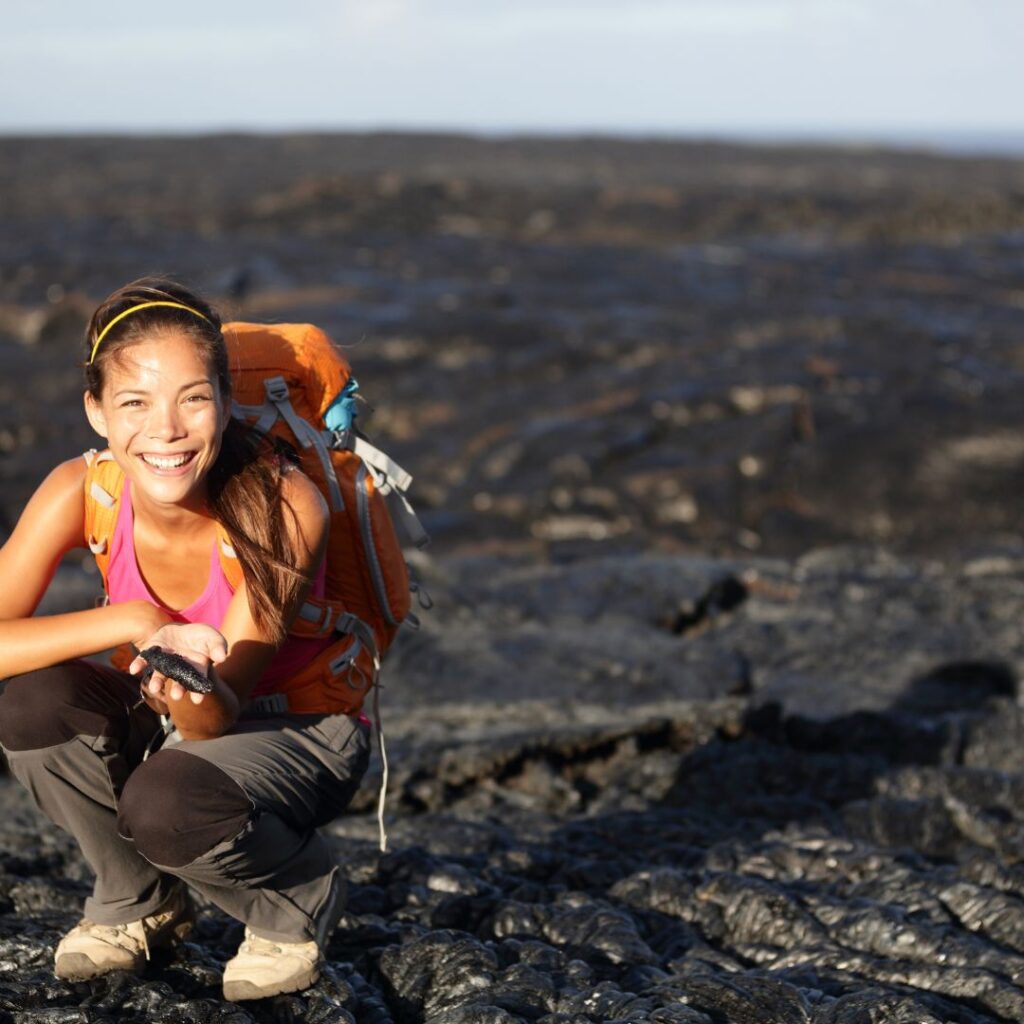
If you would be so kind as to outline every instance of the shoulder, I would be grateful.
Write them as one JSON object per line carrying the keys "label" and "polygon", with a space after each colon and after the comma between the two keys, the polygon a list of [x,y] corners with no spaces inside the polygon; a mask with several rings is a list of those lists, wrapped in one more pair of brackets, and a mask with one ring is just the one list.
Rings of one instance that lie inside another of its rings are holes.
{"label": "shoulder", "polygon": [[62,463],[53,469],[37,489],[23,511],[13,531],[0,550],[0,578],[5,582],[0,597],[0,619],[7,620],[29,617],[34,612],[53,575],[62,556],[72,549],[85,547],[84,525],[85,517],[84,501],[85,461],[80,458]]}
{"label": "shoulder", "polygon": [[326,501],[314,482],[299,469],[291,469],[283,477],[281,483],[282,504],[291,512],[284,517],[292,545],[299,551],[305,550],[312,558],[315,565],[322,557],[326,549],[331,520],[331,514]]}
{"label": "shoulder", "polygon": [[83,499],[85,483],[89,467],[84,458],[78,457],[58,464],[43,481],[32,500],[35,502],[37,498],[69,507],[83,508]]}
{"label": "shoulder", "polygon": [[84,524],[85,520],[84,491],[87,469],[84,459],[79,457],[59,464],[53,469],[39,486],[25,508],[11,538],[14,544],[27,541],[64,551],[77,546],[84,546]]}
{"label": "shoulder", "polygon": [[327,503],[321,491],[311,479],[298,468],[291,467],[282,475],[281,491],[283,500],[287,502],[299,516],[305,514],[315,518],[327,519],[329,511]]}

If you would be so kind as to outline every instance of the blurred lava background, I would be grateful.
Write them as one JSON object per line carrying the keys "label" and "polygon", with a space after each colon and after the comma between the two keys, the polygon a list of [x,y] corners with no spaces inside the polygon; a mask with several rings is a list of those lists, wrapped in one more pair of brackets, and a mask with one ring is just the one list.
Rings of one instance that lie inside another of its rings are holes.
{"label": "blurred lava background", "polygon": [[362,428],[414,473],[414,498],[439,552],[487,549],[564,562],[600,550],[792,555],[819,545],[865,541],[914,555],[940,555],[1003,535],[1018,537],[1024,443],[1018,414],[1024,343],[1024,160],[854,146],[787,146],[663,140],[369,133],[132,137],[0,138],[0,511],[7,530],[49,466],[94,444],[81,411],[80,342],[90,310],[111,289],[146,272],[170,272],[215,298],[228,318],[316,322],[345,348],[366,398]]}

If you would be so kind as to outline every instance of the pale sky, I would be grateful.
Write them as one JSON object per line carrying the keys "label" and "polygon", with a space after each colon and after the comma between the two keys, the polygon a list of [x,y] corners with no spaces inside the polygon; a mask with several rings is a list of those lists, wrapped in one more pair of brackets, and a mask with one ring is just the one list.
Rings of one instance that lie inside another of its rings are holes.
{"label": "pale sky", "polygon": [[158,6],[106,0],[94,5],[75,0],[8,5],[0,38],[0,133],[111,130],[151,133],[221,129],[266,130],[405,128],[431,130],[660,133],[671,134],[818,133],[840,137],[970,131],[1024,133],[1024,2],[1020,0],[634,0],[249,0],[175,0]]}

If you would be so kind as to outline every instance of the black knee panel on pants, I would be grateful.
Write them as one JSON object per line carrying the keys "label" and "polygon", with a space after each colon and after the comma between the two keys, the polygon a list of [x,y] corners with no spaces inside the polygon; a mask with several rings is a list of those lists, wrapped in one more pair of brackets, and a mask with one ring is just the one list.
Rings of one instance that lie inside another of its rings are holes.
{"label": "black knee panel on pants", "polygon": [[134,771],[125,785],[118,807],[118,830],[122,836],[133,841],[140,854],[152,863],[166,867],[181,867],[190,863],[220,843],[238,834],[249,820],[253,806],[245,792],[221,769],[201,758],[172,748],[158,752]]}
{"label": "black knee panel on pants", "polygon": [[7,679],[0,693],[0,745],[10,751],[37,750],[67,742],[78,736],[118,738],[127,732],[130,705],[137,699],[137,684],[123,673],[78,659]]}

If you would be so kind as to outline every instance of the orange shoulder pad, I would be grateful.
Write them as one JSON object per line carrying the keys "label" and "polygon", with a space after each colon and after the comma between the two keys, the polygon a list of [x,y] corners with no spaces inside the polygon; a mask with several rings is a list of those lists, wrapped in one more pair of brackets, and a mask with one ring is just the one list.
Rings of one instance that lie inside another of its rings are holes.
{"label": "orange shoulder pad", "polygon": [[237,590],[243,580],[243,574],[241,565],[225,528],[218,521],[217,528],[218,556],[223,573],[233,590]]}
{"label": "orange shoulder pad", "polygon": [[83,454],[87,462],[87,469],[84,482],[85,541],[95,558],[106,588],[110,548],[116,526],[125,475],[108,451],[99,452],[91,451]]}

